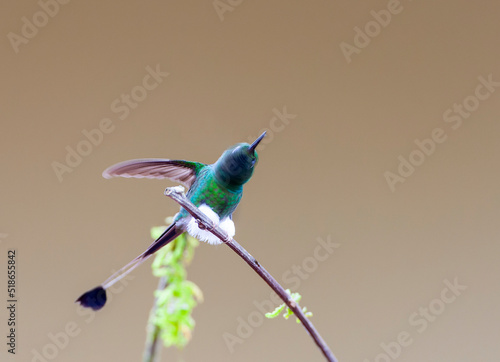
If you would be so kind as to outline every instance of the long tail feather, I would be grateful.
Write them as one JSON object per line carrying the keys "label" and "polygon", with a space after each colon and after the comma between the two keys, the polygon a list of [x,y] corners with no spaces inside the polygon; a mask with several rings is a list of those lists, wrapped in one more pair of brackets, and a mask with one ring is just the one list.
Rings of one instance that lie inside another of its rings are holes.
{"label": "long tail feather", "polygon": [[178,230],[175,223],[174,223],[168,227],[163,234],[148,247],[145,251],[115,273],[99,286],[81,295],[76,301],[82,305],[82,306],[91,308],[94,310],[99,310],[104,306],[107,300],[106,293],[106,289],[107,289],[120,280],[145,261],[158,250],[182,234],[183,230]]}

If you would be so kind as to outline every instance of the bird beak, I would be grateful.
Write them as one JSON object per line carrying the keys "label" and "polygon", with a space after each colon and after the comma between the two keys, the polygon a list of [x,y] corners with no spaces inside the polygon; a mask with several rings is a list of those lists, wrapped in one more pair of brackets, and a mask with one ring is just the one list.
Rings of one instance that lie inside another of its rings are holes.
{"label": "bird beak", "polygon": [[266,131],[265,131],[250,145],[249,152],[254,152],[256,148],[260,142],[264,137],[266,135]]}

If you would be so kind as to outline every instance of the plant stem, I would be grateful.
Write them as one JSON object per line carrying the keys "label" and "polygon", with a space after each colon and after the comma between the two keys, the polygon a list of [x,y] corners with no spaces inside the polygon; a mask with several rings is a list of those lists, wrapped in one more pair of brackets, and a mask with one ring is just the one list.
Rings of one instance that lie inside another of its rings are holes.
{"label": "plant stem", "polygon": [[[146,331],[147,329],[147,335],[145,347],[143,355],[143,362],[154,362],[158,360],[160,355],[161,349],[161,343],[159,339],[160,332],[160,328],[154,323],[157,306],[157,298],[155,298],[154,304],[151,310]],[[166,277],[161,277],[158,283],[157,290],[161,290],[165,289],[167,285],[167,281]]]}
{"label": "plant stem", "polygon": [[183,188],[178,186],[165,189],[165,195],[171,198],[179,204],[197,220],[200,228],[206,229],[219,238],[242,258],[246,261],[249,266],[263,279],[284,302],[294,313],[301,322],[313,339],[314,341],[328,361],[333,362],[337,362],[336,358],[326,343],[309,320],[304,314],[297,302],[293,301],[280,284],[271,276],[267,270],[260,265],[255,258],[248,253],[244,248],[233,239],[228,237],[226,233],[216,225],[203,213],[189,201],[183,192]]}

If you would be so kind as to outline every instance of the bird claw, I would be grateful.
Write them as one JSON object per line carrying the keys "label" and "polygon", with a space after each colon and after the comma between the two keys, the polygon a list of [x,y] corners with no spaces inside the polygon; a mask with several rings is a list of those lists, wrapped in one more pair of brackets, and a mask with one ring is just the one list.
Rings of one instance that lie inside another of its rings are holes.
{"label": "bird claw", "polygon": [[204,222],[200,220],[196,220],[198,225],[198,228],[202,230],[212,230],[216,228],[218,226],[214,223],[213,222],[210,226],[206,226]]}
{"label": "bird claw", "polygon": [[185,190],[185,189],[183,186],[179,185],[178,186],[170,187],[166,188],[163,195],[168,196],[171,194],[175,192],[176,193],[183,194]]}

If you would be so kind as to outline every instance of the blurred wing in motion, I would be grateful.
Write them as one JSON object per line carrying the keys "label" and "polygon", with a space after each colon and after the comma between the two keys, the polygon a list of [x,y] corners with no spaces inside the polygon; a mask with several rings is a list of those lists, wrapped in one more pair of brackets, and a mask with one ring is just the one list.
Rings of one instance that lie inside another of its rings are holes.
{"label": "blurred wing in motion", "polygon": [[120,176],[130,178],[150,178],[163,179],[167,178],[173,181],[181,183],[189,188],[194,182],[199,171],[206,165],[201,163],[181,160],[155,159],[137,159],[135,160],[130,160],[118,163],[106,169],[103,173],[103,177],[108,178]]}

